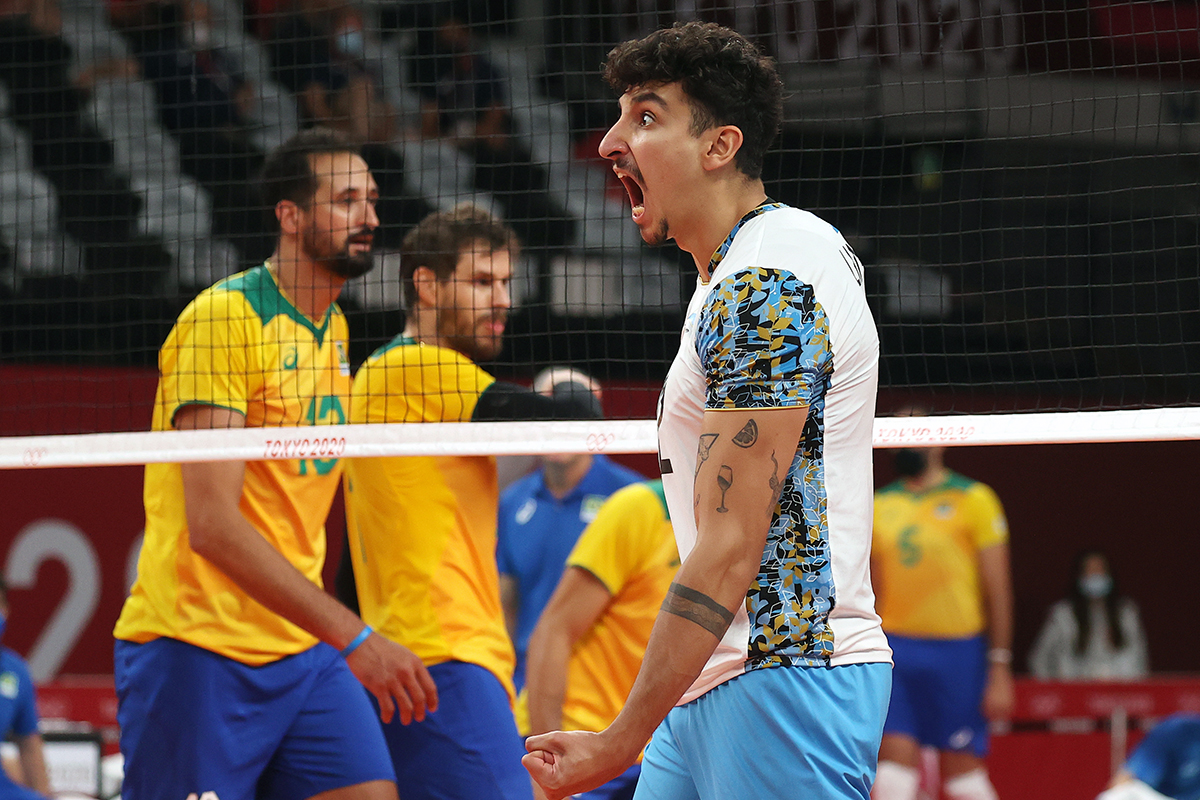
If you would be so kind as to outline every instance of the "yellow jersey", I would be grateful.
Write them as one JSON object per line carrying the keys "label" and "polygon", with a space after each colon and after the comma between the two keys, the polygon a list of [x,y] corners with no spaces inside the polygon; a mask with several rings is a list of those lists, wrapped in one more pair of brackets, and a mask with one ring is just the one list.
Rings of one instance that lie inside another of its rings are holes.
{"label": "yellow jersey", "polygon": [[[566,730],[602,731],[613,721],[625,703],[641,665],[653,624],[672,580],[681,564],[663,493],[661,480],[628,485],[611,496],[582,534],[565,565],[587,570],[607,588],[612,598],[594,625],[575,644],[568,665],[567,687],[563,705],[561,729]],[[529,732],[528,710],[524,692],[517,707],[517,726],[524,736]]]}
{"label": "yellow jersey", "polygon": [[[304,315],[282,291],[267,264],[227,278],[200,294],[182,313],[159,353],[159,378],[152,422],[152,430],[170,430],[180,408],[198,404],[227,408],[244,415],[246,427],[344,424],[351,383],[346,322],[337,305],[331,305],[318,325]],[[116,625],[115,638],[142,643],[160,637],[175,638],[255,667],[313,647],[318,639],[247,596],[229,577],[190,549],[180,465],[151,463],[145,468],[144,495],[146,525],[137,578]],[[247,461],[240,510],[253,527],[309,579],[319,586],[326,552],[325,522],[342,473],[338,459]]]}
{"label": "yellow jersey", "polygon": [[943,484],[921,493],[908,492],[901,480],[879,490],[875,495],[872,558],[878,610],[886,632],[904,636],[939,639],[966,638],[980,634],[987,628],[978,565],[978,552],[1008,542],[1008,527],[999,499],[987,485],[951,472]]}
{"label": "yellow jersey", "polygon": [[[410,648],[427,666],[454,660],[478,665],[493,673],[513,697],[514,650],[507,634],[499,594],[498,572],[495,558],[498,498],[496,463],[494,457],[421,457],[356,458],[347,462],[345,480],[348,539],[362,618],[381,634]],[[481,394],[495,379],[464,356],[451,349],[421,344],[402,336],[374,353],[361,367],[354,379],[350,416],[352,423],[469,422]]]}

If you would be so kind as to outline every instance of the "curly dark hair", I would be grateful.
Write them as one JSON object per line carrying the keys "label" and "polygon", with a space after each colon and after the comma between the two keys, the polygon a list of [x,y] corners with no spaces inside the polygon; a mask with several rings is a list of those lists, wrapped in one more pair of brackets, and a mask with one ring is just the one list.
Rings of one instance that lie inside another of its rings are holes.
{"label": "curly dark hair", "polygon": [[417,298],[413,277],[417,267],[424,266],[432,270],[438,281],[447,281],[452,277],[461,254],[477,242],[483,243],[491,251],[508,250],[515,259],[520,246],[518,237],[509,226],[486,211],[470,203],[462,203],[447,211],[434,213],[425,218],[407,233],[402,242],[400,271],[404,293],[404,306],[410,312],[415,308]]}
{"label": "curly dark hair", "polygon": [[760,179],[766,151],[780,130],[783,114],[783,86],[772,59],[735,31],[713,23],[687,22],[659,30],[642,39],[623,43],[609,52],[604,69],[604,80],[622,96],[633,87],[660,85],[679,82],[692,107],[691,133],[696,136],[715,125],[734,125],[742,131],[743,143],[735,157],[735,164],[741,172],[753,179]]}
{"label": "curly dark hair", "polygon": [[346,153],[361,155],[359,146],[344,134],[337,130],[318,126],[303,130],[281,145],[268,156],[260,175],[260,194],[267,209],[274,209],[281,200],[289,200],[304,208],[309,206],[320,184],[319,177],[314,171],[310,156],[321,154]]}

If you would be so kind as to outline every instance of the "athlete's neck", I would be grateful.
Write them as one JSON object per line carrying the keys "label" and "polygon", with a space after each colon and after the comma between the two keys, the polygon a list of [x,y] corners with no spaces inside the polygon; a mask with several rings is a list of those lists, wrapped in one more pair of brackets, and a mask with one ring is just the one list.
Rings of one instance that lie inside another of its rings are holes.
{"label": "athlete's neck", "polygon": [[337,299],[345,282],[345,278],[335,274],[301,254],[296,246],[286,239],[281,239],[275,252],[267,262],[280,288],[292,301],[300,311],[314,321],[321,321],[329,308]]}
{"label": "athlete's neck", "polygon": [[407,320],[403,335],[417,342],[431,346],[442,347],[449,347],[438,333],[437,316],[433,311],[414,308],[409,311]]}
{"label": "athlete's neck", "polygon": [[583,479],[590,469],[592,462],[592,456],[588,454],[580,454],[563,461],[547,459],[543,460],[543,478],[546,488],[555,498],[560,500],[572,491]]}
{"label": "athlete's neck", "polygon": [[944,483],[950,472],[940,463],[940,458],[938,463],[932,463],[920,474],[914,477],[904,479],[905,488],[912,493],[919,493],[927,491]]}
{"label": "athlete's neck", "polygon": [[672,225],[672,233],[678,246],[692,256],[702,281],[706,282],[710,279],[709,264],[713,255],[740,219],[767,199],[762,180],[748,180],[740,172],[728,179],[715,181],[708,193],[704,195],[704,203],[694,216],[681,226]]}

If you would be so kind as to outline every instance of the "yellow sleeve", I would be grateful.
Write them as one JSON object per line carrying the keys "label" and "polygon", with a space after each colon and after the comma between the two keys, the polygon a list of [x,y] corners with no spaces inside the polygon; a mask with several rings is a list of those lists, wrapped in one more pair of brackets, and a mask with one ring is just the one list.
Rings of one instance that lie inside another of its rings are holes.
{"label": "yellow sleeve", "polygon": [[602,505],[595,518],[584,531],[568,558],[565,565],[579,567],[591,573],[602,582],[612,595],[616,595],[631,577],[639,573],[661,546],[660,528],[665,518],[661,503],[653,490],[643,484],[634,484],[617,491]]}
{"label": "yellow sleeve", "polygon": [[374,356],[363,365],[355,379],[351,416],[351,422],[384,423],[409,422],[464,422],[470,420],[479,396],[495,379],[468,359],[450,349],[417,345],[403,345],[386,350]]}
{"label": "yellow sleeve", "polygon": [[245,415],[252,390],[252,365],[256,375],[261,376],[261,365],[253,365],[248,320],[250,311],[241,293],[209,290],[201,294],[182,313],[160,353],[163,417],[169,426],[179,408],[192,404],[212,405],[230,409]]}
{"label": "yellow sleeve", "polygon": [[976,482],[969,490],[968,497],[971,504],[972,536],[977,550],[982,550],[996,545],[1008,543],[1009,534],[1007,521],[1000,500],[993,490],[985,484]]}

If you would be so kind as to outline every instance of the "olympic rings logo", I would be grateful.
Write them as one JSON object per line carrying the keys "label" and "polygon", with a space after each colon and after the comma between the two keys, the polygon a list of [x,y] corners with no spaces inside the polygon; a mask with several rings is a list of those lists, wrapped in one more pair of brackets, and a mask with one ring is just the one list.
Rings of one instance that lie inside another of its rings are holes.
{"label": "olympic rings logo", "polygon": [[615,441],[616,437],[615,433],[592,433],[587,435],[586,442],[586,447],[589,452],[602,452]]}

